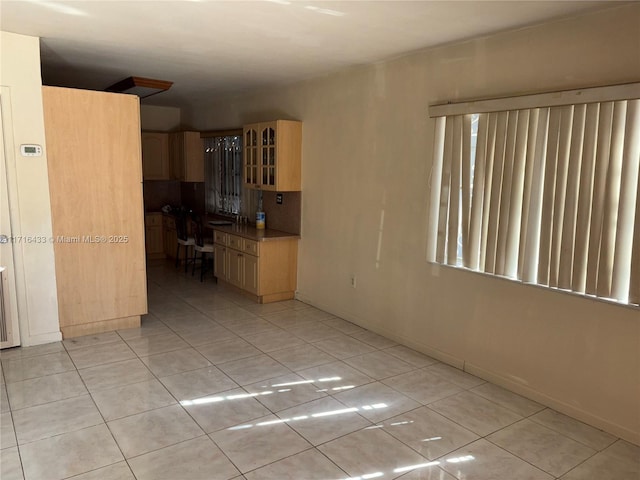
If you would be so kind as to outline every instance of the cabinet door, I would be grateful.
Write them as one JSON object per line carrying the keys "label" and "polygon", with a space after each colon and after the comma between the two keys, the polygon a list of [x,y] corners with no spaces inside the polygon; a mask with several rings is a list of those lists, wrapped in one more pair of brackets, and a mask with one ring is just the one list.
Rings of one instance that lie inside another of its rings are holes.
{"label": "cabinet door", "polygon": [[182,153],[183,148],[182,145],[182,139],[181,132],[169,133],[170,179],[174,180],[182,180],[184,177],[184,169]]}
{"label": "cabinet door", "polygon": [[244,260],[244,256],[241,252],[231,249],[227,249],[228,264],[228,280],[231,284],[241,288],[243,287]]}
{"label": "cabinet door", "polygon": [[162,254],[164,251],[162,228],[160,225],[153,225],[149,226],[146,226],[145,231],[146,234],[145,239],[146,251],[147,255],[151,255]]}
{"label": "cabinet door", "polygon": [[252,255],[244,254],[244,279],[243,288],[247,291],[255,295],[259,294],[258,288],[259,282],[259,266],[258,257]]}
{"label": "cabinet door", "polygon": [[182,150],[183,166],[183,170],[184,174],[181,180],[188,182],[204,182],[204,152],[203,143],[199,132],[181,132],[183,148]]}
{"label": "cabinet door", "polygon": [[223,280],[227,280],[227,264],[226,247],[216,244],[214,246],[214,275],[215,277]]}
{"label": "cabinet door", "polygon": [[168,134],[164,133],[160,133],[142,132],[141,136],[142,146],[142,154],[143,174],[144,180],[165,180],[169,179]]}
{"label": "cabinet door", "polygon": [[257,124],[245,126],[243,130],[244,145],[243,146],[243,181],[246,187],[251,188],[259,188],[259,163],[258,154],[259,150],[258,141],[258,137],[259,125]]}
{"label": "cabinet door", "polygon": [[276,175],[277,161],[276,157],[277,147],[277,122],[270,122],[260,125],[260,178],[261,188],[265,190],[276,190]]}
{"label": "cabinet door", "polygon": [[277,191],[299,191],[301,187],[301,161],[302,123],[298,121],[286,120],[276,120],[276,121],[245,125],[243,129],[244,133],[243,148],[244,153],[243,176],[245,186],[249,188]]}

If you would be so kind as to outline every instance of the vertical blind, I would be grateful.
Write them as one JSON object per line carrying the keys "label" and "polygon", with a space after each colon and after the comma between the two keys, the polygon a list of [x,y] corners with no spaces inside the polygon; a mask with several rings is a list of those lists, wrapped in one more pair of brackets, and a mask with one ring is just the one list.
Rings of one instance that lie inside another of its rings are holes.
{"label": "vertical blind", "polygon": [[640,100],[633,98],[528,108],[507,109],[480,113],[465,113],[436,116],[427,260],[462,267],[532,283],[633,304],[640,304]]}
{"label": "vertical blind", "polygon": [[207,138],[205,142],[205,176],[206,204],[208,212],[235,215],[240,213],[242,193],[242,136],[222,136]]}

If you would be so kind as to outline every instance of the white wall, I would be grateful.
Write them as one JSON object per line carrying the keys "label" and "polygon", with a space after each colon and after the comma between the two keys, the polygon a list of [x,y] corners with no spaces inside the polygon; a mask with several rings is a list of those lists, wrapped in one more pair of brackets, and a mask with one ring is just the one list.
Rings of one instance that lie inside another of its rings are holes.
{"label": "white wall", "polygon": [[173,131],[179,129],[181,122],[181,111],[179,108],[173,107],[146,105],[141,104],[140,108],[141,124],[141,129],[144,131]]}
{"label": "white wall", "polygon": [[[47,239],[52,235],[50,203],[41,86],[39,39],[0,31],[0,79],[7,167],[9,194],[13,236],[41,236]],[[14,258],[16,273],[16,285],[22,344],[26,346],[60,340],[53,243],[19,243],[14,245]],[[42,145],[45,153],[40,157],[21,157],[20,144],[34,143]]]}
{"label": "white wall", "polygon": [[[283,88],[235,98],[183,111],[183,119],[200,129],[211,129],[286,116],[303,120],[303,222],[299,256],[298,286],[299,298],[491,380],[636,443],[640,443],[640,310],[426,263],[427,205],[433,126],[427,115],[429,104],[450,100],[499,96],[629,82],[640,79],[640,5],[636,4],[415,53],[390,62],[355,68]],[[357,289],[349,286],[351,273],[357,274]]]}

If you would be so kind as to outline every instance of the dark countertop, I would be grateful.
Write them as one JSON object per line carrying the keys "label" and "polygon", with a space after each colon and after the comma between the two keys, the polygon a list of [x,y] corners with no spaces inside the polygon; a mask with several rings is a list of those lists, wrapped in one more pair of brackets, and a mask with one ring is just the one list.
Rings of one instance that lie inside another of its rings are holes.
{"label": "dark countertop", "polygon": [[215,230],[239,236],[254,241],[270,241],[286,239],[300,239],[300,235],[285,232],[271,229],[257,229],[252,225],[244,225],[234,224],[232,225],[222,225],[208,226]]}

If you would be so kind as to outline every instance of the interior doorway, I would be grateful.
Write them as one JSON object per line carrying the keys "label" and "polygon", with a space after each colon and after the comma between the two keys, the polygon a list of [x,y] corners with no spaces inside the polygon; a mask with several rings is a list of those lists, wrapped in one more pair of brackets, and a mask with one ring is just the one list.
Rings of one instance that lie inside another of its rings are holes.
{"label": "interior doorway", "polygon": [[3,111],[4,93],[0,98],[0,348],[6,348],[20,345],[20,340],[15,277],[14,252],[14,239],[11,226],[9,191],[9,185],[7,173],[7,160],[13,158],[14,152],[8,151],[5,147],[9,142],[5,142],[5,133],[7,129],[4,126],[5,114],[9,115],[11,111]]}

